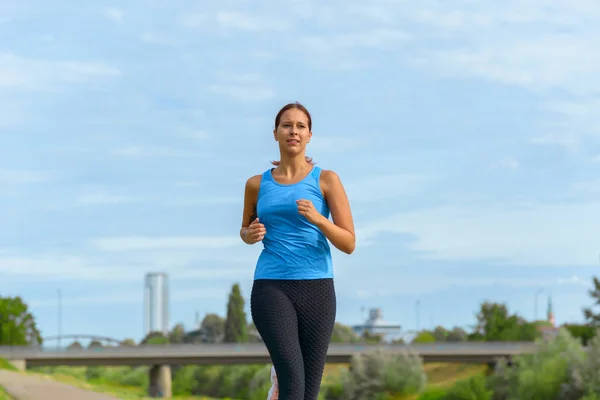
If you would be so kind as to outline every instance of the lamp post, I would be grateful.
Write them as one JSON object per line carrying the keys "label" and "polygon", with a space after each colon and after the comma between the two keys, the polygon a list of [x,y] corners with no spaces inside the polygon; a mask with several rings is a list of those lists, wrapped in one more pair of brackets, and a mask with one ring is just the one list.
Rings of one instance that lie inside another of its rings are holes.
{"label": "lamp post", "polygon": [[420,329],[420,300],[417,300],[415,305],[416,319],[416,329],[418,333]]}
{"label": "lamp post", "polygon": [[62,325],[62,298],[61,291],[62,290],[58,289],[58,324],[57,322],[58,330],[58,348],[61,349],[61,345]]}

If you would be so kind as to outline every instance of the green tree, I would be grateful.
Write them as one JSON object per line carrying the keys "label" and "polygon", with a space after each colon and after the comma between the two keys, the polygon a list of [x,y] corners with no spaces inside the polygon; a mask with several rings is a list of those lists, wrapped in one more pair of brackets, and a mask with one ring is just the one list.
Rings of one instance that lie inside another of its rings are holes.
{"label": "green tree", "polygon": [[157,345],[168,344],[169,342],[169,338],[167,337],[161,332],[155,331],[157,332],[151,332],[142,340],[140,344],[143,345]]}
{"label": "green tree", "polygon": [[186,334],[185,329],[183,324],[180,323],[175,325],[169,334],[169,341],[170,343],[179,344],[184,343]]}
{"label": "green tree", "polygon": [[478,336],[487,341],[532,341],[540,336],[536,326],[532,323],[526,321],[517,315],[511,315],[508,310],[505,304],[487,302],[483,302],[477,316],[477,323],[475,335],[472,337]]}
{"label": "green tree", "polygon": [[350,326],[345,325],[338,322],[335,322],[332,334],[331,341],[333,343],[352,343],[358,341],[359,339],[358,335],[354,332]]}
{"label": "green tree", "polygon": [[204,318],[201,323],[200,329],[201,328],[205,334],[208,342],[215,343],[221,341],[224,334],[225,328],[225,319],[218,315],[219,314],[209,313]]}
{"label": "green tree", "polygon": [[0,297],[0,345],[24,345],[37,346],[41,345],[43,341],[40,332],[37,327],[34,317],[26,304],[18,295],[17,297]]}
{"label": "green tree", "polygon": [[594,276],[593,279],[593,288],[588,291],[589,296],[595,301],[592,306],[583,309],[584,316],[588,324],[592,326],[596,327],[600,326],[600,313],[595,312],[592,307],[600,306],[600,280]]}
{"label": "green tree", "polygon": [[437,326],[432,333],[434,337],[436,342],[444,342],[447,340],[449,333],[447,329],[441,326]]}
{"label": "green tree", "polygon": [[120,347],[136,347],[136,344],[134,340],[130,338],[126,338],[128,339],[124,339],[120,344]]}
{"label": "green tree", "polygon": [[97,348],[102,348],[104,347],[100,341],[96,340],[93,340],[89,343],[88,348],[92,349]]}
{"label": "green tree", "polygon": [[435,337],[431,332],[427,331],[422,331],[413,339],[412,343],[433,343],[436,341]]}
{"label": "green tree", "polygon": [[224,342],[229,343],[238,343],[247,342],[248,337],[247,328],[247,323],[246,314],[244,310],[244,300],[242,296],[240,287],[237,283],[233,285],[229,298],[227,306],[227,315],[225,323],[224,336]]}
{"label": "green tree", "polygon": [[79,341],[74,341],[74,342],[70,344],[67,348],[67,350],[81,350],[83,347]]}
{"label": "green tree", "polygon": [[468,337],[468,336],[467,332],[463,329],[459,327],[454,327],[448,334],[447,338],[445,339],[449,342],[460,342],[467,341]]}

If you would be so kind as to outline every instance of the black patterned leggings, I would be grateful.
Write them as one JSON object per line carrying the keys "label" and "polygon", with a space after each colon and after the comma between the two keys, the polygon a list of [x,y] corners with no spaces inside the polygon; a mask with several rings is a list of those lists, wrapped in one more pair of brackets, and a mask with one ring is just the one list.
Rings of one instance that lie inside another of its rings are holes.
{"label": "black patterned leggings", "polygon": [[279,391],[279,400],[316,400],[320,389],[328,349],[336,317],[336,297],[333,279],[299,280],[272,280],[262,279],[254,281],[250,302],[252,319],[270,354],[277,376]]}

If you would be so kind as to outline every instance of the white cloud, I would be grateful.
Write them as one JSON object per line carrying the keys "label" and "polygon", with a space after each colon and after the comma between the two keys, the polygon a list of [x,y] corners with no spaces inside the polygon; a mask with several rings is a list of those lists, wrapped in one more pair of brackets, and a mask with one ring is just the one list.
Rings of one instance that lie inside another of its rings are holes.
{"label": "white cloud", "polygon": [[458,206],[447,206],[393,215],[377,220],[358,229],[357,237],[362,246],[372,244],[380,235],[393,234],[405,234],[414,236],[414,241],[410,242],[409,248],[422,258],[448,260],[495,260],[501,263],[528,265],[561,266],[597,266],[600,249],[597,238],[600,237],[600,202],[595,202],[555,204],[536,204],[519,208],[510,208],[499,205],[494,205],[469,208]]}
{"label": "white cloud", "polygon": [[579,135],[592,135],[600,137],[600,100],[592,97],[581,98],[577,101],[555,101],[548,104],[546,108],[566,118],[564,129],[569,133],[575,133]]}
{"label": "white cloud", "polygon": [[71,280],[114,281],[124,281],[136,279],[131,270],[122,266],[109,266],[90,263],[89,261],[81,257],[65,255],[45,254],[23,257],[25,256],[12,256],[7,252],[3,252],[6,254],[0,255],[0,274],[15,276],[22,276],[32,278]]}
{"label": "white cloud", "polygon": [[516,34],[511,37],[495,38],[477,45],[464,46],[459,49],[432,51],[423,56],[421,66],[431,65],[441,73],[462,76],[475,76],[507,84],[527,87],[535,91],[566,90],[576,94],[594,93],[600,89],[600,81],[597,77],[600,70],[600,55],[594,51],[596,42],[600,39],[600,36],[588,41],[582,41],[579,35],[556,34],[539,37]]}
{"label": "white cloud", "polygon": [[122,23],[124,16],[124,12],[121,10],[117,8],[113,7],[108,7],[104,9],[103,8],[102,12],[104,16],[112,21],[112,22],[117,23]]}
{"label": "white cloud", "polygon": [[512,158],[508,157],[510,158],[505,158],[496,163],[492,164],[492,168],[497,168],[515,170],[519,169],[520,165],[520,162],[516,159]]}
{"label": "white cloud", "polygon": [[365,48],[390,51],[397,50],[398,43],[403,43],[411,39],[409,35],[403,31],[396,29],[374,28],[376,29],[341,34],[315,35],[296,37],[291,38],[293,48],[299,45],[304,48],[311,55],[304,60],[313,68],[327,70],[353,70],[366,68],[377,61],[371,58],[366,58],[357,51]]}
{"label": "white cloud", "polygon": [[26,184],[44,182],[50,181],[56,178],[55,177],[54,174],[48,172],[28,170],[14,170],[0,169],[0,182],[7,184]]}
{"label": "white cloud", "polygon": [[115,252],[137,250],[194,249],[219,249],[237,246],[241,243],[238,236],[192,236],[156,237],[134,236],[125,236],[123,237],[115,237],[99,238],[91,240],[90,244],[97,249],[110,252]]}
{"label": "white cloud", "polygon": [[191,198],[179,199],[168,202],[170,206],[180,207],[183,206],[196,206],[219,205],[225,205],[236,204],[241,206],[243,199],[240,198],[240,196],[228,196],[224,195],[220,196],[204,196]]}
{"label": "white cloud", "polygon": [[[199,240],[176,245],[159,241],[138,243],[114,243],[109,239],[95,243],[104,253],[69,254],[64,252],[49,252],[37,254],[17,254],[11,249],[0,249],[0,280],[8,285],[11,280],[25,279],[33,284],[37,281],[47,282],[51,280],[107,283],[116,282],[125,283],[142,281],[145,273],[149,271],[166,271],[172,280],[188,281],[193,280],[233,280],[240,276],[250,279],[253,272],[252,263],[248,264],[249,257],[255,260],[261,250],[257,247],[244,249],[245,252],[223,251],[223,244],[210,247],[203,243],[198,244]],[[123,253],[127,250],[138,250],[131,253]],[[228,247],[234,247],[234,243]]]}
{"label": "white cloud", "polygon": [[195,154],[184,150],[170,147],[134,146],[129,146],[115,149],[112,153],[114,155],[123,157],[140,158],[154,158],[185,157],[192,156]]}
{"label": "white cloud", "polygon": [[364,144],[364,140],[355,137],[345,136],[346,137],[325,136],[315,133],[311,139],[309,146],[309,151],[312,150],[331,153],[336,152],[343,152],[354,149],[360,148]]}
{"label": "white cloud", "polygon": [[[60,303],[64,306],[101,305],[134,304],[142,304],[144,300],[141,289],[137,288],[132,290],[118,291],[111,291],[101,294],[82,296],[67,296],[63,295]],[[180,290],[172,291],[170,298],[171,303],[193,300],[218,299],[226,299],[230,288],[225,285],[216,288],[214,285],[191,290]],[[56,298],[37,300],[27,302],[31,307],[35,308],[56,307]]]}
{"label": "white cloud", "polygon": [[549,146],[557,146],[562,148],[570,152],[574,153],[580,151],[581,141],[580,136],[576,133],[569,129],[568,129],[561,133],[544,134],[533,137],[530,141],[534,144]]}
{"label": "white cloud", "polygon": [[20,57],[11,53],[0,53],[0,87],[15,88],[30,90],[41,90],[50,89],[59,84],[82,82],[97,77],[115,77],[121,73],[118,69],[100,63],[76,61],[55,61],[28,59]]}
{"label": "white cloud", "polygon": [[429,176],[418,174],[385,174],[373,176],[360,180],[351,182],[345,185],[348,195],[352,202],[373,202],[392,199],[417,194],[433,183],[435,179]]}
{"label": "white cloud", "polygon": [[576,191],[588,194],[592,194],[596,195],[600,194],[600,179],[593,179],[595,180],[582,181],[574,183],[573,187]]}
{"label": "white cloud", "polygon": [[269,100],[275,96],[275,92],[271,89],[266,87],[251,85],[239,85],[217,84],[211,84],[206,88],[210,91],[216,94],[224,95],[244,102],[259,101]]}
{"label": "white cloud", "polygon": [[200,130],[194,130],[194,131],[183,133],[182,136],[190,139],[197,140],[206,140],[211,138],[210,134],[204,131]]}
{"label": "white cloud", "polygon": [[346,49],[365,48],[391,49],[387,46],[411,40],[411,36],[403,31],[395,29],[390,29],[379,28],[362,32],[356,32],[326,36],[307,36],[299,38],[302,46],[307,46],[311,52],[327,53]]}
{"label": "white cloud", "polygon": [[579,149],[581,137],[593,132],[598,133],[597,102],[595,98],[600,90],[600,53],[595,50],[600,39],[600,32],[596,28],[600,22],[600,3],[589,0],[574,3],[564,0],[550,2],[539,0],[524,2],[515,0],[499,3],[462,1],[450,3],[427,1],[401,6],[396,9],[396,15],[402,15],[418,23],[413,33],[421,40],[413,62],[415,67],[433,70],[443,77],[473,77],[497,83],[520,87],[543,96],[540,103],[559,98],[565,93],[588,98],[579,99],[580,104],[566,104],[553,112],[568,118],[564,124],[544,124],[551,129],[541,135],[535,134],[534,143],[558,145],[572,151]]}
{"label": "white cloud", "polygon": [[289,29],[293,26],[288,19],[282,19],[280,15],[274,15],[270,16],[264,15],[258,16],[254,14],[235,12],[218,12],[216,15],[216,20],[221,27],[228,29],[232,29],[244,31],[281,31]]}
{"label": "white cloud", "polygon": [[[404,277],[400,280],[394,281],[393,285],[384,283],[377,285],[379,289],[373,289],[373,285],[367,288],[353,289],[353,293],[360,298],[372,298],[398,295],[434,293],[451,287],[464,289],[488,286],[496,287],[500,286],[516,288],[528,287],[535,288],[547,288],[565,286],[577,286],[590,287],[590,281],[581,278],[577,276],[552,278],[532,278],[510,277],[497,278],[491,277],[470,277],[468,280],[463,277],[435,276],[429,276],[420,278],[410,277]],[[353,282],[352,286],[360,285],[360,282]]]}
{"label": "white cloud", "polygon": [[83,205],[111,205],[129,203],[138,202],[142,199],[134,196],[113,194],[103,191],[99,190],[97,191],[91,191],[87,193],[82,194],[77,197],[77,203]]}
{"label": "white cloud", "polygon": [[181,23],[184,27],[189,28],[194,28],[199,27],[203,25],[208,21],[208,17],[204,14],[200,13],[187,13],[181,17]]}
{"label": "white cloud", "polygon": [[270,15],[260,12],[247,13],[236,11],[218,11],[215,13],[206,13],[208,12],[186,14],[181,19],[181,24],[186,28],[221,28],[230,31],[235,30],[249,32],[284,31],[291,29],[294,25],[289,19],[283,19],[278,15]]}

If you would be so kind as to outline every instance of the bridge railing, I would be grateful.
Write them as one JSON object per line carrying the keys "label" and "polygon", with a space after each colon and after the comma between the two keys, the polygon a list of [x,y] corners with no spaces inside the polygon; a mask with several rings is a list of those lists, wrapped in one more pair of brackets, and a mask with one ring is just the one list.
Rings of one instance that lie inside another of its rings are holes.
{"label": "bridge railing", "polygon": [[[213,354],[223,352],[227,353],[248,352],[262,352],[266,350],[262,343],[256,344],[171,344],[110,347],[74,348],[37,347],[19,346],[0,346],[0,357],[9,357],[14,358],[18,356],[24,357],[45,354],[62,354],[66,353],[74,355],[95,354],[99,353],[122,354],[141,354],[166,352],[173,353],[181,353],[188,352]],[[360,352],[378,349],[397,352],[404,350],[410,350],[419,353],[442,352],[463,352],[470,353],[475,352],[504,353],[527,352],[533,350],[536,345],[532,342],[448,342],[444,343],[410,344],[330,344],[329,353],[346,352]]]}

